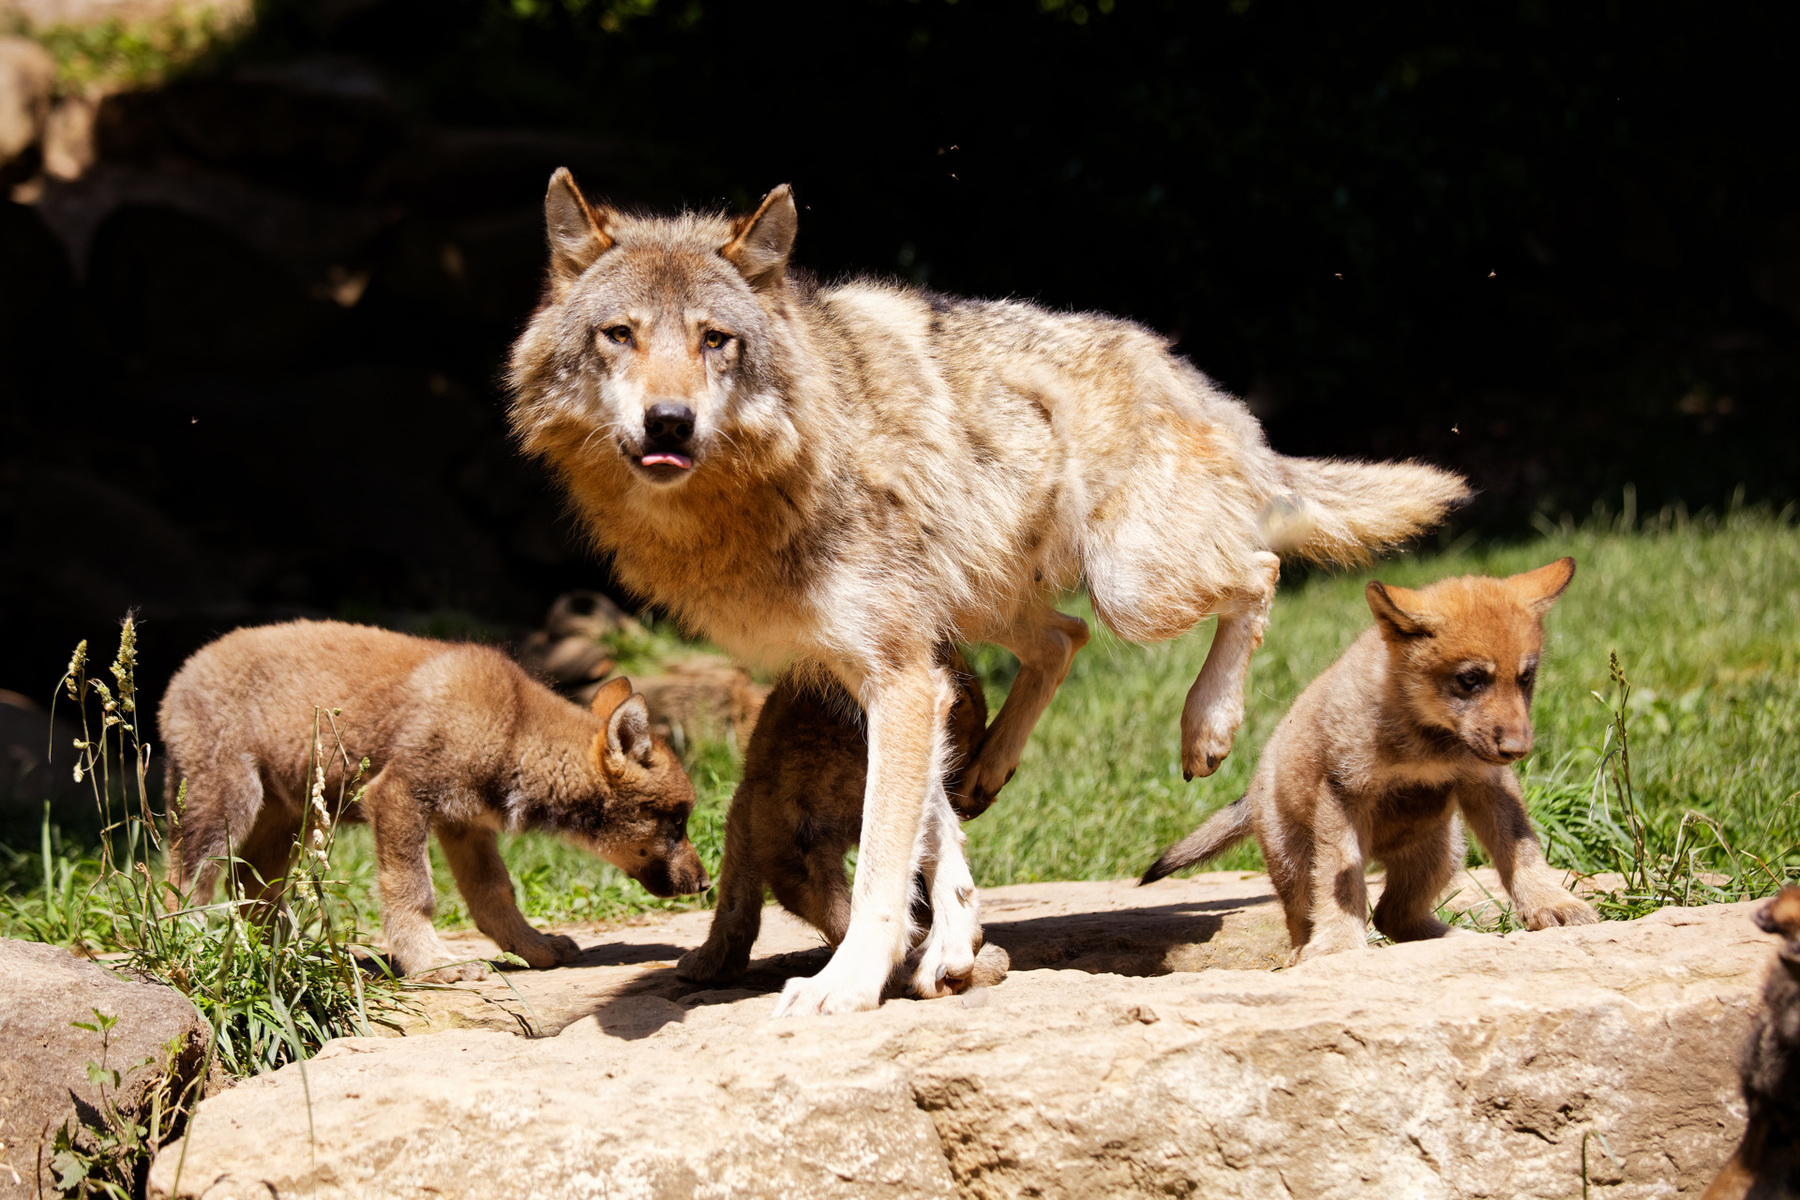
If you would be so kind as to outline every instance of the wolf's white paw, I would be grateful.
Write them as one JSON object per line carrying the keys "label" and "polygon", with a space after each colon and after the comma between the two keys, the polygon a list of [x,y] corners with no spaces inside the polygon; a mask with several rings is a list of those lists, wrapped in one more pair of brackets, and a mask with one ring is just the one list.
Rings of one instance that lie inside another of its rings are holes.
{"label": "wolf's white paw", "polygon": [[1296,961],[1302,962],[1337,953],[1364,951],[1369,949],[1365,930],[1345,925],[1316,930],[1305,946],[1300,949]]}
{"label": "wolf's white paw", "polygon": [[1533,931],[1562,926],[1570,926],[1597,923],[1600,917],[1590,905],[1565,891],[1560,897],[1548,903],[1540,905],[1525,915],[1525,922],[1528,928]]}
{"label": "wolf's white paw", "polygon": [[911,992],[920,998],[930,999],[958,993],[968,988],[975,971],[980,933],[979,923],[973,918],[974,907],[958,904],[952,913],[934,911],[934,922],[912,978]]}
{"label": "wolf's white paw", "polygon": [[856,951],[847,939],[823,970],[813,977],[792,979],[786,985],[773,1013],[776,1019],[868,1011],[878,1007],[882,988],[892,968],[884,956]]}

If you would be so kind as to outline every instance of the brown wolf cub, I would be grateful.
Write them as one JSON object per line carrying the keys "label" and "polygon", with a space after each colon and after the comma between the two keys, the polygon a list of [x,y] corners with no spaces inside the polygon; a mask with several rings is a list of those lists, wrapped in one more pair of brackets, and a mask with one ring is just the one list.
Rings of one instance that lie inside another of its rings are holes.
{"label": "brown wolf cub", "polygon": [[[718,903],[706,943],[682,957],[677,969],[681,977],[700,982],[736,979],[743,975],[760,928],[765,883],[784,907],[810,923],[835,947],[842,940],[850,919],[851,893],[843,859],[860,837],[868,745],[854,699],[832,680],[792,670],[780,679],[765,703],[746,752],[744,773],[728,811],[724,852],[719,872]],[[954,922],[968,909],[955,894],[958,887],[972,887],[955,818],[977,816],[983,805],[958,791],[986,729],[986,698],[959,651],[950,647],[939,655],[959,685],[948,723],[949,766],[945,778],[951,815],[940,804],[929,807],[924,820],[947,824],[942,836],[923,840],[940,848],[936,860],[922,861],[923,895],[933,923]],[[969,964],[946,964],[943,975],[914,982],[914,988],[929,996],[1000,981],[1008,965],[1003,949],[982,944],[978,930],[973,940],[980,951]]]}
{"label": "brown wolf cub", "polygon": [[[879,280],[818,285],[789,270],[799,213],[788,187],[775,188],[752,214],[642,217],[588,204],[566,171],[555,173],[545,200],[550,263],[544,299],[511,353],[512,426],[526,451],[549,462],[621,582],[747,662],[800,660],[821,666],[861,702],[868,728],[865,815],[849,930],[819,976],[789,982],[778,1015],[870,1009],[908,948],[906,915],[927,800],[943,791],[945,721],[956,687],[934,652],[943,643],[998,643],[1017,655],[1021,668],[969,771],[969,794],[992,797],[1005,782],[1088,630],[1051,606],[1061,592],[1084,580],[1100,618],[1129,640],[1167,640],[1216,615],[1218,631],[1181,715],[1181,760],[1189,775],[1209,775],[1228,753],[1243,714],[1242,687],[1271,606],[1283,552],[1321,561],[1350,561],[1430,527],[1467,494],[1462,479],[1427,466],[1287,458],[1272,451],[1252,415],[1147,329],[1108,316],[1054,312],[1023,303],[962,300]],[[919,967],[928,985],[952,947],[933,938]],[[1070,229],[1069,246],[1101,235]]]}
{"label": "brown wolf cub", "polygon": [[1372,920],[1395,942],[1443,936],[1450,928],[1434,915],[1435,904],[1464,856],[1458,812],[1490,854],[1523,922],[1531,929],[1596,922],[1593,909],[1563,888],[1543,857],[1511,765],[1531,751],[1533,734],[1528,715],[1542,647],[1542,617],[1573,578],[1575,560],[1568,558],[1507,579],[1469,576],[1444,580],[1416,592],[1371,581],[1365,593],[1377,623],[1301,693],[1265,748],[1248,792],[1163,854],[1143,877],[1144,884],[1211,858],[1254,832],[1284,908],[1291,941],[1301,958],[1366,946],[1365,863],[1374,858],[1386,864],[1386,883]]}
{"label": "brown wolf cub", "polygon": [[1751,1197],[1791,1200],[1800,1196],[1800,886],[1788,885],[1754,915],[1759,928],[1782,938],[1764,985],[1763,1010],[1757,1017],[1742,1053],[1740,1079],[1748,1113],[1747,1128],[1740,1144],[1700,1200],[1746,1200]]}
{"label": "brown wolf cub", "polygon": [[614,864],[661,897],[702,891],[709,879],[685,833],[695,791],[669,747],[651,735],[645,703],[622,678],[603,687],[589,710],[558,697],[493,648],[443,643],[358,625],[299,621],[232,632],[194,653],[173,677],[159,710],[170,797],[183,779],[188,791],[175,828],[172,859],[178,884],[192,884],[195,903],[210,901],[224,854],[237,854],[266,881],[282,875],[290,862],[314,780],[314,709],[341,710],[334,720],[344,748],[327,732],[318,758],[326,761],[325,795],[336,797],[348,765],[370,760],[363,799],[341,815],[373,824],[384,922],[390,950],[403,972],[445,982],[480,976],[481,964],[444,965],[456,959],[432,928],[433,893],[427,835],[434,830],[478,929],[536,968],[570,960],[579,950],[570,938],[539,933],[520,914],[496,840],[496,830],[555,830]]}

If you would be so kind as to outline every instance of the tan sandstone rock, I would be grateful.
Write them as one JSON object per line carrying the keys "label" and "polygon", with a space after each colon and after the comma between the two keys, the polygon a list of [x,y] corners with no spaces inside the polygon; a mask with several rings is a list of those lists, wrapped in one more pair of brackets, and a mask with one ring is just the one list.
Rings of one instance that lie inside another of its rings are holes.
{"label": "tan sandstone rock", "polygon": [[[297,1068],[247,1082],[202,1104],[178,1190],[184,1196],[844,1197],[849,1196],[1567,1197],[1592,1195],[1647,1198],[1699,1192],[1741,1131],[1733,1064],[1771,948],[1747,920],[1753,904],[1667,910],[1639,921],[1498,937],[1469,936],[1334,957],[1283,970],[1241,969],[1282,949],[1266,882],[1222,873],[1139,890],[1120,884],[1040,884],[986,892],[989,937],[1011,950],[1016,969],[999,987],[931,1003],[891,998],[878,1012],[791,1023],[767,1019],[781,976],[823,962],[796,925],[770,912],[761,959],[744,987],[700,990],[673,979],[673,958],[700,939],[708,913],[607,931],[575,968],[511,974],[536,1020],[496,980],[465,990],[465,1001],[503,1015],[494,1027],[335,1042],[307,1066],[312,1134]],[[153,1196],[175,1192],[176,1150],[166,1149],[150,1173]],[[456,1011],[430,999],[439,1026]],[[527,1024],[554,1037],[515,1036]]]}

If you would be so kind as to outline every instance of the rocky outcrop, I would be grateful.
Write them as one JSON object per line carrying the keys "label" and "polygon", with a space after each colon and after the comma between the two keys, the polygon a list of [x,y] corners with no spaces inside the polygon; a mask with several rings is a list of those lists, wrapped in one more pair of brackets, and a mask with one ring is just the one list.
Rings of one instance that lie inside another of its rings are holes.
{"label": "rocky outcrop", "polygon": [[[308,1067],[310,1117],[293,1067],[204,1102],[177,1188],[173,1152],[151,1170],[152,1195],[222,1196],[958,1196],[1366,1196],[1647,1197],[1699,1192],[1741,1129],[1733,1065],[1770,949],[1747,919],[1753,905],[1667,910],[1635,922],[1495,937],[1470,936],[1338,956],[1283,970],[1254,969],[1259,956],[1279,952],[1278,918],[1264,880],[1208,876],[1143,890],[1117,884],[1036,885],[987,893],[987,935],[1011,951],[1016,969],[1000,986],[941,1002],[890,999],[878,1012],[795,1023],[767,1019],[780,978],[823,961],[786,917],[770,912],[757,969],[740,989],[692,989],[673,979],[673,959],[700,939],[707,913],[607,932],[572,969],[511,976],[521,995],[504,1027],[447,1029],[453,1010],[436,1012],[437,1033],[333,1042]],[[499,1012],[504,983],[467,989],[460,999]]]}
{"label": "rocky outcrop", "polygon": [[[40,1150],[66,1122],[72,1129],[101,1120],[107,1102],[126,1119],[137,1118],[149,1092],[167,1078],[171,1095],[179,1095],[203,1065],[209,1030],[189,1001],[171,988],[123,979],[59,947],[0,939],[0,1198],[41,1195],[51,1184],[48,1153],[43,1153],[41,1186],[38,1177]],[[107,1077],[104,1098],[88,1072],[90,1062],[122,1073],[117,1089]],[[117,1019],[103,1052],[102,1034],[74,1023],[96,1024],[95,1011]]]}

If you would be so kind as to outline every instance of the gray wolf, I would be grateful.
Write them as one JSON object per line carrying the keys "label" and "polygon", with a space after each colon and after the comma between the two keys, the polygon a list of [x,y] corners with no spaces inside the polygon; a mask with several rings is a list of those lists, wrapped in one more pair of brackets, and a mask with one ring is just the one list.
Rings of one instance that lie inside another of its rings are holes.
{"label": "gray wolf", "polygon": [[1747,1129],[1739,1146],[1703,1195],[1701,1200],[1793,1200],[1800,1195],[1800,887],[1788,885],[1753,917],[1758,927],[1783,939],[1764,986],[1764,1009],[1756,1018],[1740,1062],[1740,1079],[1748,1113]]}
{"label": "gray wolf", "polygon": [[[683,957],[676,968],[682,977],[703,983],[742,977],[759,930],[766,883],[780,904],[815,927],[833,947],[841,942],[850,921],[851,893],[844,862],[847,849],[860,839],[868,747],[856,701],[834,683],[790,671],[778,681],[751,736],[742,777],[728,810],[724,853],[719,872],[718,903],[706,943]],[[958,650],[946,646],[940,657],[959,687],[949,715],[946,790],[956,817],[977,815],[959,786],[986,729],[987,709],[984,693]],[[931,907],[955,912],[957,888],[973,886],[960,851],[963,838],[952,817],[935,807],[923,819],[951,823],[940,843],[944,860],[924,863],[923,896]],[[981,945],[972,980],[934,980],[943,989],[995,983],[1005,972],[1006,960],[1000,947]]]}
{"label": "gray wolf", "polygon": [[[1283,554],[1345,562],[1432,525],[1467,493],[1460,478],[1426,466],[1291,459],[1273,453],[1249,412],[1142,327],[1102,315],[1054,313],[1026,303],[959,300],[879,280],[820,286],[789,270],[798,212],[785,185],[745,216],[639,217],[587,203],[566,171],[555,173],[545,200],[550,262],[544,298],[510,357],[511,423],[525,450],[549,463],[620,582],[747,662],[801,661],[835,678],[865,708],[869,767],[850,928],[820,975],[788,985],[778,1015],[870,1009],[909,945],[908,900],[926,801],[941,790],[954,682],[932,652],[941,643],[995,642],[1019,657],[1019,673],[970,770],[970,796],[991,797],[1002,787],[1088,630],[1050,607],[1059,593],[1084,580],[1102,621],[1130,640],[1170,639],[1217,615],[1215,642],[1182,712],[1181,762],[1192,777],[1215,771],[1239,727],[1247,663],[1264,630]],[[919,967],[922,994],[938,974],[965,978],[973,968],[974,894],[957,922],[938,912]],[[1099,231],[1070,230],[1070,253]]]}
{"label": "gray wolf", "polygon": [[[377,854],[383,923],[391,952],[403,972],[443,982],[478,977],[485,969],[477,962],[448,966],[455,958],[431,926],[434,899],[427,836],[434,831],[478,929],[535,968],[568,961],[579,951],[572,939],[539,933],[520,914],[496,839],[496,830],[555,830],[614,864],[659,896],[706,889],[708,877],[685,833],[695,791],[669,747],[651,735],[646,704],[622,678],[604,686],[589,709],[563,700],[492,648],[444,643],[368,627],[332,622],[298,621],[234,631],[195,652],[172,678],[159,710],[170,798],[185,779],[186,797],[175,818],[171,859],[177,883],[200,905],[211,900],[224,855],[237,855],[269,882],[288,870],[320,764],[326,796],[332,797],[365,756],[369,767],[360,804],[347,805],[343,818],[371,822]],[[315,712],[320,712],[325,734],[314,747]]]}
{"label": "gray wolf", "polygon": [[1593,909],[1564,889],[1543,858],[1511,765],[1530,752],[1533,740],[1529,711],[1542,648],[1542,617],[1574,576],[1573,558],[1505,579],[1471,576],[1444,580],[1417,591],[1370,582],[1365,595],[1377,622],[1301,693],[1266,746],[1248,792],[1163,854],[1142,877],[1145,884],[1206,860],[1255,833],[1284,910],[1291,941],[1300,958],[1364,948],[1368,909],[1363,873],[1370,858],[1386,864],[1386,882],[1373,916],[1375,927],[1396,942],[1444,936],[1451,929],[1434,915],[1436,901],[1464,858],[1459,813],[1489,853],[1522,920],[1531,929],[1596,922]]}

